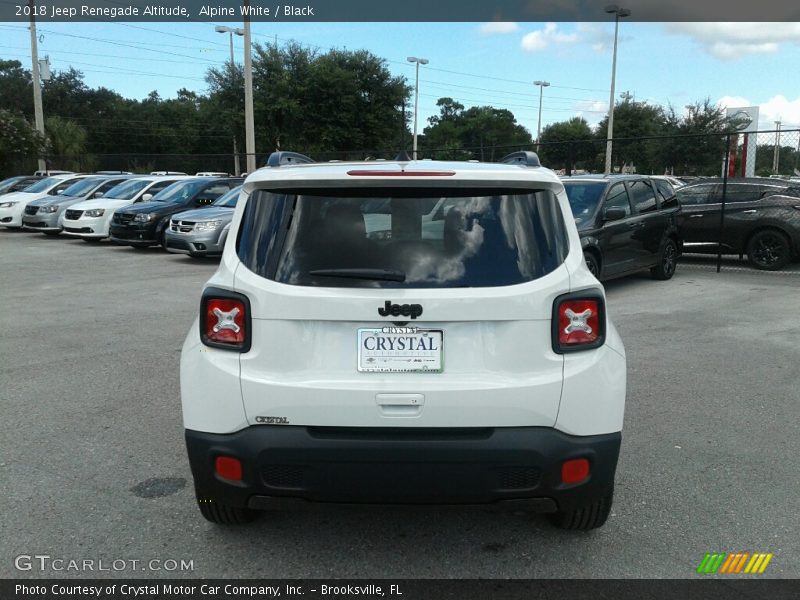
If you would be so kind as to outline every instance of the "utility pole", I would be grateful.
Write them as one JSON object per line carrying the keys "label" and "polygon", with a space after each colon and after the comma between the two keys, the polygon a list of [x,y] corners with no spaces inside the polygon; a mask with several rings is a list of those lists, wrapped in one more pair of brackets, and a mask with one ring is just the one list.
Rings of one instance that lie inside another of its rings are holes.
{"label": "utility pole", "polygon": [[[33,0],[29,0],[30,14],[31,49],[32,57],[32,72],[34,101],[35,123],[36,129],[44,138],[45,134],[42,101],[39,63],[38,56],[37,35],[35,21],[35,5]],[[44,171],[47,167],[45,160],[40,156],[38,159],[38,169]]]}
{"label": "utility pole", "polygon": [[[234,53],[233,38],[234,34],[240,36],[244,36],[244,30],[237,28],[233,28],[225,26],[216,26],[215,31],[219,33],[229,33],[230,49],[230,61],[231,65],[230,69],[231,79],[231,85],[235,84],[236,78],[236,71]],[[238,145],[236,135],[233,135],[234,173],[237,177],[241,174],[239,154],[238,153]]]}
{"label": "utility pole", "polygon": [[626,91],[620,94],[620,98],[626,103],[631,101],[635,96],[629,93],[629,91]]}
{"label": "utility pole", "polygon": [[245,17],[244,18],[244,68],[245,90],[245,123],[246,145],[247,161],[246,159],[247,172],[251,173],[256,170],[255,142],[254,125],[253,92],[252,72],[251,27],[249,11],[249,0],[244,0]]}

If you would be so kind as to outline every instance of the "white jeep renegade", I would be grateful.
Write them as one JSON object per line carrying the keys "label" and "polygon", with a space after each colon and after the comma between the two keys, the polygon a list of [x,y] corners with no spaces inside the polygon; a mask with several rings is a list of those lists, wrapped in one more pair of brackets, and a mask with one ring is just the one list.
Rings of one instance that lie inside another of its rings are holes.
{"label": "white jeep renegade", "polygon": [[282,152],[246,179],[219,269],[203,288],[199,317],[182,347],[181,392],[187,446],[200,510],[209,521],[228,524],[250,521],[258,512],[297,502],[420,504],[489,504],[548,514],[556,525],[573,530],[601,527],[610,512],[627,387],[624,346],[607,315],[602,285],[588,272],[564,187],[554,173],[541,167],[535,153],[518,152],[497,163],[411,161],[314,163],[301,155]]}

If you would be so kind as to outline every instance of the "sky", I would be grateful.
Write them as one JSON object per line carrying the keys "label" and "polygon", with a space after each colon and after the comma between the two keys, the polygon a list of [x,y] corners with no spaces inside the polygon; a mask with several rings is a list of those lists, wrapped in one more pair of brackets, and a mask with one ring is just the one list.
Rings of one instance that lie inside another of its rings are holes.
{"label": "sky", "polygon": [[[290,39],[323,52],[329,48],[366,49],[386,60],[389,71],[414,83],[415,67],[406,60],[410,55],[429,59],[430,64],[420,67],[419,102],[419,133],[437,111],[436,100],[447,95],[467,106],[488,105],[511,110],[519,122],[535,135],[538,123],[539,91],[533,80],[548,80],[542,103],[542,126],[581,115],[593,126],[608,112],[614,23],[289,23],[253,22],[253,42],[285,44]],[[781,120],[783,129],[800,128],[800,23],[643,23],[620,21],[616,95],[628,92],[634,99],[686,111],[685,105],[708,99],[726,106],[760,106],[760,129],[775,129],[774,121]],[[163,98],[174,97],[180,87],[204,93],[206,68],[223,64],[229,57],[228,35],[214,32],[214,23],[172,23],[43,23],[38,27],[40,59],[48,54],[53,70],[73,67],[83,72],[89,87],[105,86],[129,98],[143,99],[153,89]],[[29,30],[23,23],[0,23],[0,59],[19,59],[27,69],[31,67]],[[237,62],[242,62],[243,38],[234,38]]]}

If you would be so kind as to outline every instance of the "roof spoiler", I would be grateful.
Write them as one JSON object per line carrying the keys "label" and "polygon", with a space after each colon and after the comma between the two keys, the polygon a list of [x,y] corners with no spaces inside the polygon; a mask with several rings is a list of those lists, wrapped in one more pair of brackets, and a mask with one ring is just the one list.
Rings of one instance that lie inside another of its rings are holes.
{"label": "roof spoiler", "polygon": [[270,154],[265,165],[268,167],[279,167],[285,165],[304,164],[317,162],[307,156],[299,153],[284,151],[278,151]]}
{"label": "roof spoiler", "polygon": [[532,151],[519,151],[507,155],[501,159],[500,163],[509,164],[516,164],[529,167],[542,167],[538,155]]}

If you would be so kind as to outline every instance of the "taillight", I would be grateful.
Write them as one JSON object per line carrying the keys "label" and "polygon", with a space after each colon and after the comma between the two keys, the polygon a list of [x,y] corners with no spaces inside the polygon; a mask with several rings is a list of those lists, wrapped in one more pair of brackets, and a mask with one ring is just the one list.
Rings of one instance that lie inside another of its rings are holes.
{"label": "taillight", "polygon": [[603,344],[605,339],[605,324],[606,320],[604,299],[600,294],[592,290],[583,292],[571,293],[557,297],[554,303],[552,319],[552,338],[553,350],[560,354],[597,348]]}
{"label": "taillight", "polygon": [[215,288],[209,288],[204,291],[201,301],[200,316],[200,331],[201,341],[207,346],[241,352],[247,352],[250,348],[250,303],[246,296],[227,290]]}

